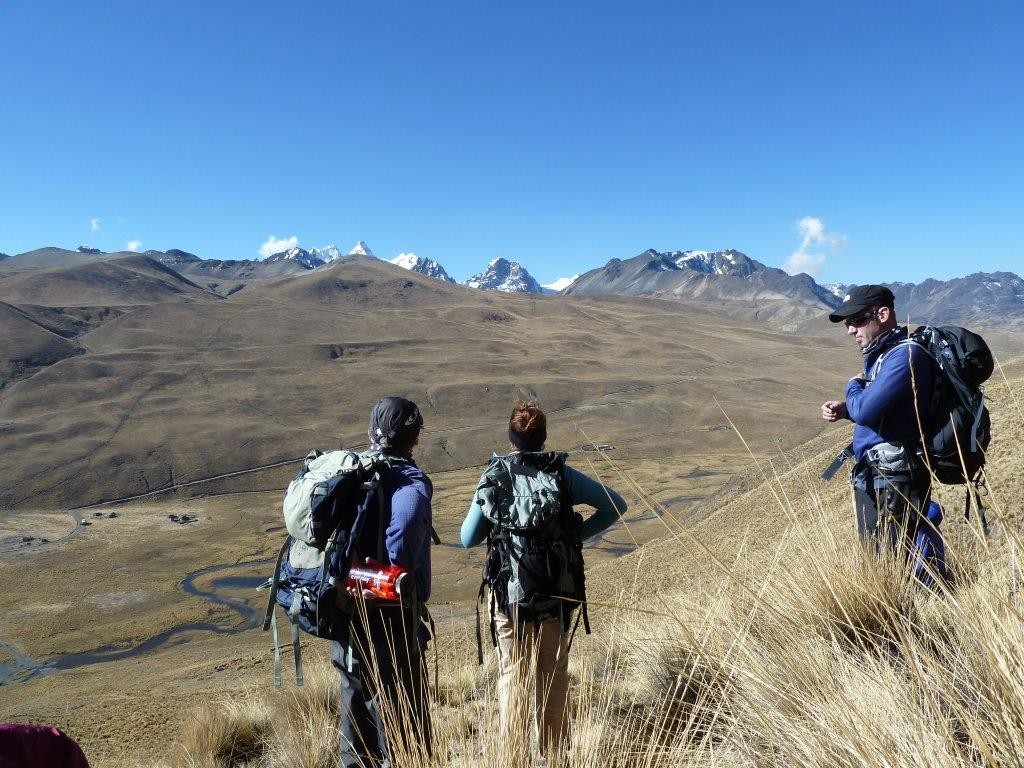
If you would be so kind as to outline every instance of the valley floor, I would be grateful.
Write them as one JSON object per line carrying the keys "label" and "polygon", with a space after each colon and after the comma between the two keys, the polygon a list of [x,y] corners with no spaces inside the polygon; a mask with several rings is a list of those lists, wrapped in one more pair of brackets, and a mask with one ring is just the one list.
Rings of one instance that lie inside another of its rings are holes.
{"label": "valley floor", "polygon": [[[8,512],[0,528],[0,576],[7,586],[6,610],[0,613],[0,680],[4,705],[2,719],[54,723],[77,737],[96,766],[132,765],[168,758],[191,711],[201,702],[235,691],[272,687],[270,637],[255,627],[265,608],[265,594],[253,588],[268,576],[283,536],[279,492],[258,492],[207,498],[113,505],[73,512]],[[675,518],[691,519],[709,513],[705,501],[724,486],[746,459],[740,455],[615,460],[614,468],[603,454],[578,452],[571,457],[572,464],[622,490],[631,507],[625,522],[588,545],[587,560],[593,566],[618,558],[665,533],[664,514],[648,508],[625,486],[624,471],[638,482]],[[457,533],[480,471],[474,468],[435,475],[435,524],[443,543],[434,549],[434,615],[440,624],[460,626],[473,619],[483,552],[459,547]],[[321,643],[309,639],[307,651],[315,654]]]}

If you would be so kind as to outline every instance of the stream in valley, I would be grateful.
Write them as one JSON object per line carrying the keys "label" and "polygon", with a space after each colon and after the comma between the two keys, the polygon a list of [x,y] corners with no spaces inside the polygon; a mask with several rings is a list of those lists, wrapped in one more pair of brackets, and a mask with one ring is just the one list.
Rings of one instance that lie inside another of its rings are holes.
{"label": "stream in valley", "polygon": [[161,648],[179,645],[201,633],[232,634],[255,628],[263,616],[263,597],[250,601],[225,593],[248,589],[255,595],[255,588],[266,580],[267,576],[229,575],[214,578],[206,589],[196,585],[198,579],[220,572],[250,570],[254,567],[264,568],[269,576],[274,560],[260,561],[212,565],[189,573],[180,584],[185,593],[202,598],[215,605],[226,607],[234,613],[234,620],[222,623],[207,622],[187,623],[172,627],[138,644],[126,647],[112,645],[77,653],[59,655],[45,661],[35,660],[21,653],[10,640],[0,638],[0,686],[25,682],[39,676],[90,665],[129,658]]}

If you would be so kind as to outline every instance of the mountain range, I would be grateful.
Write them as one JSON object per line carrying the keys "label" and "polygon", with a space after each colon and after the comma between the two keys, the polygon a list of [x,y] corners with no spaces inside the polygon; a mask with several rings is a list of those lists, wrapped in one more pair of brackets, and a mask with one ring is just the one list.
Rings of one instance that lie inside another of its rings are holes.
{"label": "mountain range", "polygon": [[[575,278],[560,291],[543,287],[520,263],[503,258],[492,259],[485,269],[461,283],[467,287],[504,293],[637,296],[688,302],[723,315],[765,322],[782,329],[802,329],[818,323],[823,314],[839,305],[850,286],[835,283],[822,285],[806,274],[793,275],[761,263],[734,249],[717,251],[695,250],[662,252],[650,248],[629,259],[614,259]],[[21,275],[19,293],[28,296],[43,277],[26,271],[53,269],[69,270],[61,280],[81,279],[95,290],[99,284],[117,280],[118,268],[149,270],[142,257],[166,269],[137,282],[144,294],[168,289],[170,273],[184,280],[172,290],[207,290],[222,298],[267,280],[309,272],[352,257],[376,258],[366,242],[360,241],[346,253],[335,245],[306,249],[295,247],[258,260],[207,260],[183,250],[107,253],[83,244],[73,251],[50,247],[11,256],[0,254],[4,274],[9,281]],[[1024,280],[1012,272],[976,273],[946,281],[927,279],[920,283],[891,283],[899,316],[918,322],[1024,328]],[[451,284],[457,283],[439,262],[407,251],[389,261],[394,265]],[[151,281],[163,284],[158,290]]]}
{"label": "mountain range", "polygon": [[793,276],[780,269],[768,267],[736,250],[714,251],[679,251],[663,252],[650,249],[628,260],[613,259],[603,266],[583,274],[562,292],[569,295],[618,294],[695,301],[705,304],[724,314],[769,322],[781,327],[793,327],[836,306],[839,299],[804,273]]}

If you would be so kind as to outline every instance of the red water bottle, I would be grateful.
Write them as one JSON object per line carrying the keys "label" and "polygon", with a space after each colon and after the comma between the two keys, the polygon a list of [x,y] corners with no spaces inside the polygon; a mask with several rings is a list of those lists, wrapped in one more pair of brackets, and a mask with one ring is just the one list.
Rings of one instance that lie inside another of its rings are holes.
{"label": "red water bottle", "polygon": [[377,600],[396,602],[401,600],[403,583],[408,574],[406,570],[398,566],[382,564],[370,558],[365,558],[364,563],[353,565],[348,574],[346,585],[350,590],[356,590],[360,595],[363,590],[370,591]]}

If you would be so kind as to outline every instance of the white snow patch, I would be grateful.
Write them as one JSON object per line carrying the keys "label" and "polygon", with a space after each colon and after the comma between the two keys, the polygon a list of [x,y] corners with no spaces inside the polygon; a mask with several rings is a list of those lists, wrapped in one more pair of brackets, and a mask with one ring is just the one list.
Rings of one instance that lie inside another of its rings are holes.
{"label": "white snow patch", "polygon": [[309,253],[327,263],[331,263],[345,257],[345,255],[338,246],[332,244],[317,248],[310,248]]}
{"label": "white snow patch", "polygon": [[347,255],[351,256],[354,255],[359,255],[371,257],[375,257],[374,254],[364,241],[358,241],[349,252]]}
{"label": "white snow patch", "polygon": [[419,262],[419,257],[413,252],[404,252],[389,261],[391,263],[409,270],[413,269]]}

